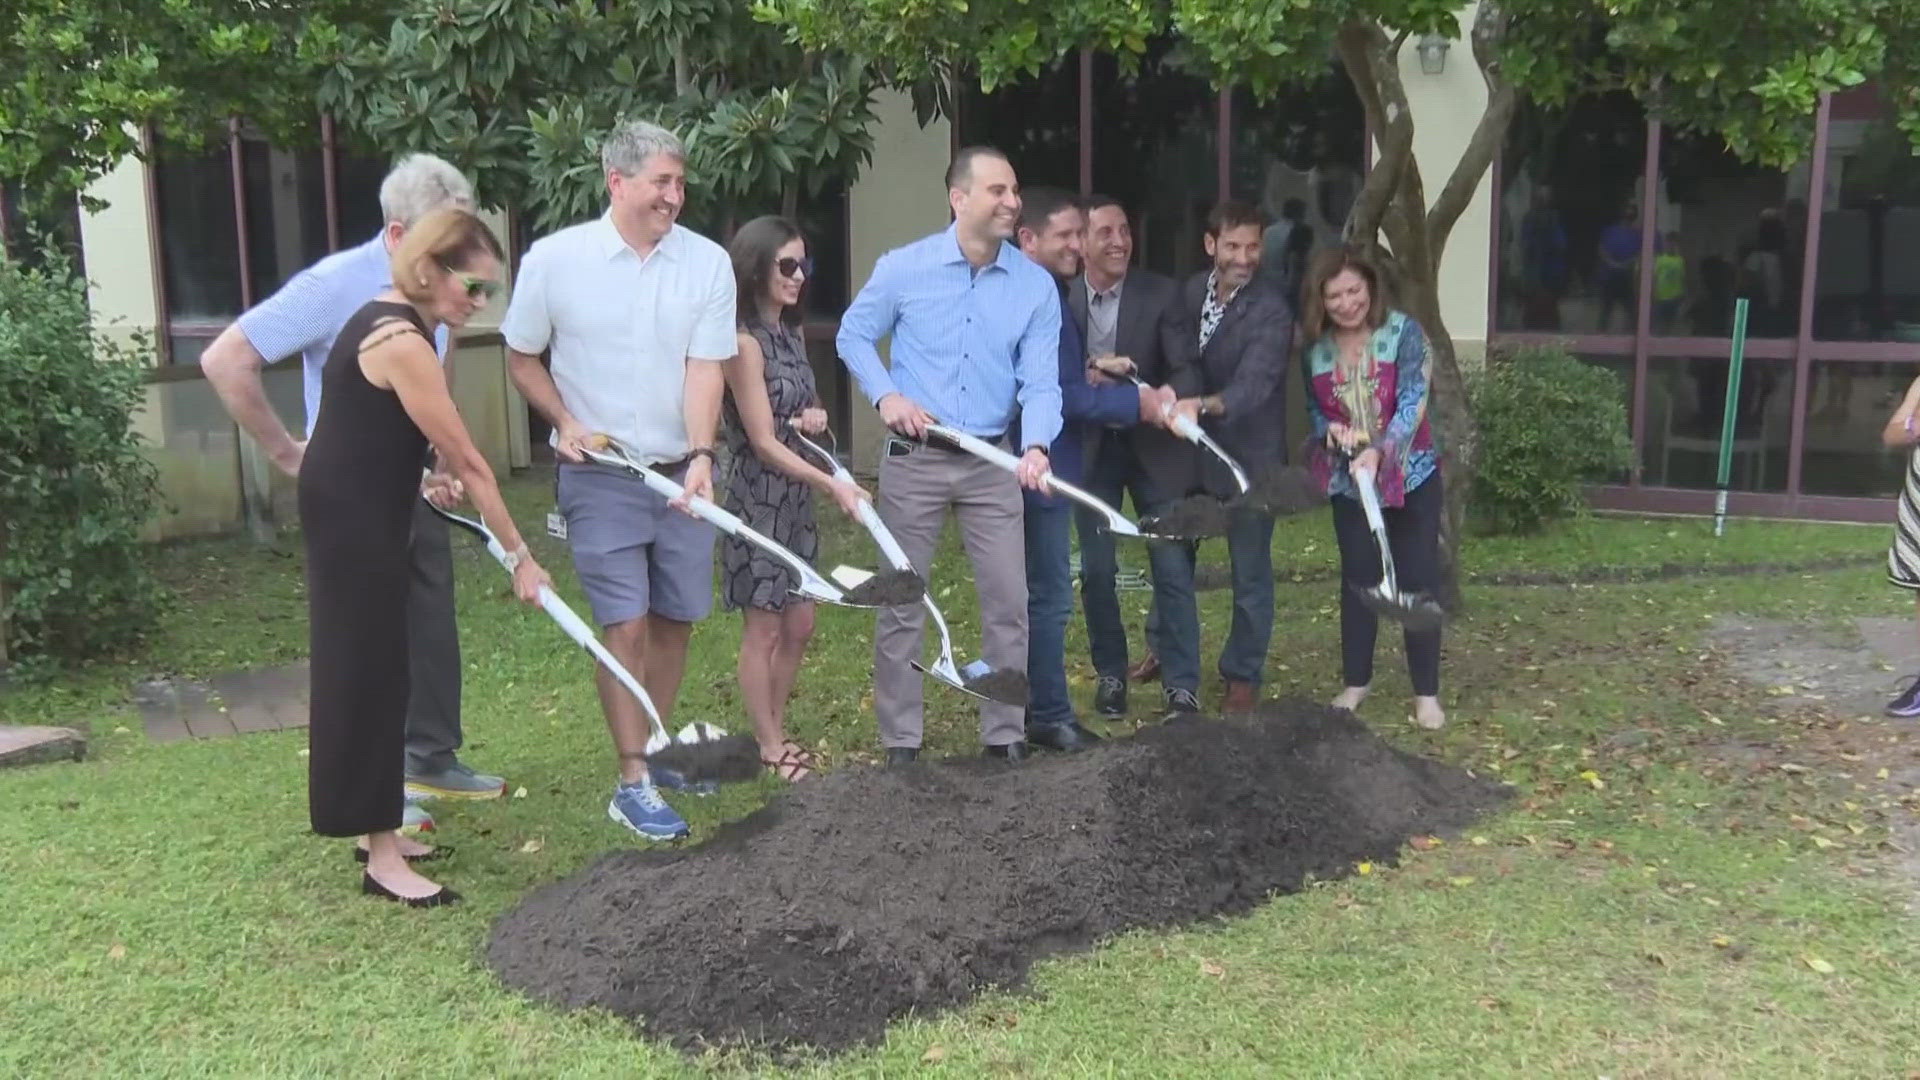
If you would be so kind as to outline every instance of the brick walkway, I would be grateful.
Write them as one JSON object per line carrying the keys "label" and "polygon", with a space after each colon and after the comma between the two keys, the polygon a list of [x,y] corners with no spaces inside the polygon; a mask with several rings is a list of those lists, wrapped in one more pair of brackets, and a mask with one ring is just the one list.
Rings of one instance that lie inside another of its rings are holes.
{"label": "brick walkway", "polygon": [[308,664],[304,661],[276,667],[217,675],[206,682],[183,679],[158,679],[141,682],[134,687],[134,698],[149,738],[158,741],[214,737],[306,727],[308,716]]}

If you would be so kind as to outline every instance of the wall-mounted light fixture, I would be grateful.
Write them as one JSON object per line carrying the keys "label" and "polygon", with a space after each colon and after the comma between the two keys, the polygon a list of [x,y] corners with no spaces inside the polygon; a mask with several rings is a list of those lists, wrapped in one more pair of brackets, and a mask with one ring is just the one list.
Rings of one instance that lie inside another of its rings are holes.
{"label": "wall-mounted light fixture", "polygon": [[1435,34],[1425,34],[1418,39],[1417,46],[1422,72],[1427,75],[1439,75],[1444,73],[1446,58],[1450,45],[1448,38]]}

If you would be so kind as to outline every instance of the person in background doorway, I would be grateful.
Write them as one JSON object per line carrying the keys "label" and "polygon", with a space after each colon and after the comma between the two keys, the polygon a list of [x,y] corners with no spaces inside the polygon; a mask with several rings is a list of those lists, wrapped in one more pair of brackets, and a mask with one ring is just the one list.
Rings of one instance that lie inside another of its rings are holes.
{"label": "person in background doorway", "polygon": [[[842,510],[855,517],[866,492],[812,465],[795,442],[793,427],[810,436],[826,430],[826,413],[819,405],[812,368],[796,321],[802,290],[812,266],[800,228],[786,218],[764,215],[741,226],[729,243],[738,300],[737,353],[725,364],[728,393],[724,404],[731,473],[725,488],[725,507],[752,527],[810,562],[819,547],[812,493],[832,497]],[[739,538],[726,537],[721,544],[723,595],[726,605],[743,612],[743,633],[737,667],[743,701],[753,725],[763,764],[789,783],[811,775],[813,755],[786,734],[785,713],[814,625],[814,602],[791,594],[797,583],[792,569]]]}
{"label": "person in background doorway", "polygon": [[[267,399],[261,374],[263,366],[298,354],[302,360],[306,432],[312,435],[323,403],[322,373],[341,328],[370,300],[391,288],[391,255],[415,221],[446,207],[475,208],[473,187],[456,168],[436,156],[415,153],[398,161],[382,182],[378,198],[385,225],[380,234],[314,264],[226,328],[205,350],[199,363],[228,412],[276,466],[292,478],[300,475],[306,443],[294,440]],[[451,538],[447,522],[422,503],[412,508],[411,571],[406,582],[410,686],[404,754],[408,791],[405,826],[411,831],[432,829],[433,821],[417,800],[434,797],[488,799],[502,795],[506,780],[471,769],[456,756],[462,745],[462,669],[456,612]],[[434,345],[444,360],[449,338],[444,325],[435,330]]]}
{"label": "person in background doorway", "polygon": [[1676,333],[1680,331],[1679,320],[1685,302],[1687,269],[1684,255],[1681,250],[1679,233],[1670,232],[1655,259],[1654,293],[1653,298],[1655,326],[1662,333]]}
{"label": "person in background doorway", "polygon": [[1615,310],[1627,314],[1628,330],[1632,329],[1637,308],[1635,284],[1640,247],[1640,225],[1636,208],[1629,204],[1622,210],[1620,219],[1603,229],[1598,246],[1597,282],[1599,297],[1598,313],[1594,331],[1598,333],[1610,333]]}
{"label": "person in background doorway", "polygon": [[[1181,290],[1180,311],[1186,327],[1171,357],[1169,383],[1182,397],[1176,408],[1200,425],[1253,477],[1286,463],[1286,372],[1294,327],[1288,304],[1256,282],[1264,220],[1254,207],[1228,200],[1210,212],[1203,242],[1212,267],[1192,277]],[[1225,686],[1223,707],[1228,712],[1250,711],[1257,702],[1275,613],[1271,549],[1274,516],[1241,505],[1232,509],[1227,541],[1231,565],[1233,611],[1230,629],[1217,665]],[[1199,627],[1169,612],[1161,612],[1160,631],[1168,707],[1175,712],[1198,710]],[[1231,474],[1212,457],[1203,458],[1202,481],[1208,492],[1225,499],[1240,494]],[[1191,566],[1194,546],[1184,545]]]}
{"label": "person in background doorway", "polygon": [[[1432,358],[1431,343],[1417,321],[1389,306],[1375,264],[1356,248],[1328,249],[1316,258],[1303,295],[1303,368],[1308,390],[1308,411],[1313,427],[1311,467],[1330,495],[1341,562],[1340,608],[1343,690],[1333,703],[1336,708],[1357,710],[1371,686],[1379,617],[1358,598],[1360,592],[1381,582],[1383,563],[1355,491],[1355,472],[1370,472],[1375,480],[1400,589],[1433,592],[1439,583],[1439,529],[1445,506],[1438,457],[1427,414]],[[1438,699],[1441,632],[1436,628],[1405,631],[1406,656],[1414,692],[1413,721],[1423,728],[1438,729],[1446,720]]]}

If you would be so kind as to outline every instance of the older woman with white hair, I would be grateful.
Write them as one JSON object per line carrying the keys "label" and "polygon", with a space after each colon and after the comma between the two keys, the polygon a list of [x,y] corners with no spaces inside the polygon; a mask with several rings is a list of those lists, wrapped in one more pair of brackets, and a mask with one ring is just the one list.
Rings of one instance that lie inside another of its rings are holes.
{"label": "older woman with white hair", "polygon": [[[391,287],[391,255],[411,227],[437,209],[475,209],[474,187],[452,164],[426,153],[400,158],[383,181],[379,195],[385,225],[379,233],[304,270],[222,332],[203,353],[200,365],[231,416],[274,464],[291,477],[299,474],[306,444],[289,432],[267,400],[261,376],[262,367],[297,355],[303,360],[305,431],[310,436],[322,405],[322,370],[338,332],[361,307]],[[406,824],[413,831],[432,828],[432,819],[416,803],[424,797],[494,798],[504,791],[504,779],[478,773],[461,762],[461,663],[455,612],[451,542],[446,523],[422,503],[413,522],[407,613],[411,688],[406,718],[405,769],[409,799]],[[448,339],[444,327],[435,336],[436,348],[444,358]]]}

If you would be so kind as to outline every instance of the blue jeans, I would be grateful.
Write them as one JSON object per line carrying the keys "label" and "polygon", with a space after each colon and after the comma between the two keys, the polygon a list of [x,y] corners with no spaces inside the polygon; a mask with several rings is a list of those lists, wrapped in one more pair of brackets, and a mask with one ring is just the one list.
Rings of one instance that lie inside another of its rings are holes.
{"label": "blue jeans", "polygon": [[1240,508],[1233,511],[1227,537],[1231,566],[1233,609],[1229,633],[1217,669],[1224,680],[1261,684],[1274,620],[1274,583],[1271,559],[1271,540],[1275,524],[1275,517]]}
{"label": "blue jeans", "polygon": [[1073,607],[1071,561],[1071,504],[1039,506],[1029,497],[1024,506],[1025,551],[1028,595],[1028,677],[1031,688],[1027,723],[1035,725],[1072,723],[1075,719],[1064,668],[1065,637]]}
{"label": "blue jeans", "polygon": [[[1162,659],[1162,686],[1198,691],[1199,677],[1199,634],[1191,546],[1176,542],[1146,541],[1145,545],[1152,576],[1154,599],[1146,624],[1147,647]],[[1082,562],[1081,585],[1091,658],[1097,675],[1124,679],[1129,661],[1127,636],[1116,590],[1117,560],[1115,537],[1100,528],[1101,520],[1088,511],[1076,509]],[[1125,494],[1131,492],[1135,517],[1152,515],[1164,505],[1129,448],[1108,443],[1084,485],[1088,491],[1117,508]]]}

